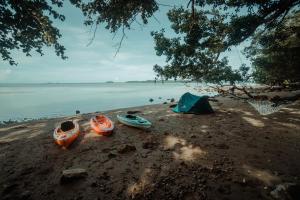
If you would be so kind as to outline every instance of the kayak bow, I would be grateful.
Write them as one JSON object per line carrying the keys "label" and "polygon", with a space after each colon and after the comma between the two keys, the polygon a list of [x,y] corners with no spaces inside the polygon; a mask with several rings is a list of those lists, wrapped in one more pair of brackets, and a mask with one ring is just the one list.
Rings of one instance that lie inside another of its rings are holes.
{"label": "kayak bow", "polygon": [[106,136],[111,134],[114,128],[114,124],[107,116],[103,115],[98,115],[96,116],[91,118],[90,123],[91,127],[95,132],[99,134],[104,135]]}
{"label": "kayak bow", "polygon": [[126,125],[138,128],[150,128],[152,124],[151,123],[150,121],[146,120],[146,119],[136,115],[117,115],[118,120],[122,123]]}

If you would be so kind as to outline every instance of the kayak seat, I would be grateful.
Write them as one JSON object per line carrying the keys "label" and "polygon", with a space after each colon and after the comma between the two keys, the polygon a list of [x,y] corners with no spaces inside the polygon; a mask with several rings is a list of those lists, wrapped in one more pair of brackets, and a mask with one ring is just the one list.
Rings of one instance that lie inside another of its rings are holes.
{"label": "kayak seat", "polygon": [[60,129],[64,132],[74,129],[75,127],[72,121],[65,121],[67,122],[63,122],[61,125]]}
{"label": "kayak seat", "polygon": [[126,118],[132,119],[136,119],[138,118],[134,115],[129,115],[131,114],[127,115],[126,114]]}

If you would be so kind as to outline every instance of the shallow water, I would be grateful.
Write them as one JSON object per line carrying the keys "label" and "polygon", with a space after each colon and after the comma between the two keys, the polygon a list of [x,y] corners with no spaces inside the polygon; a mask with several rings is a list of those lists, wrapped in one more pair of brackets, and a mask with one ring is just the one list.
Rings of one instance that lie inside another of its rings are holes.
{"label": "shallow water", "polygon": [[[184,92],[190,92],[199,95],[212,95],[212,93],[200,93],[193,89],[197,85],[195,84],[189,85],[189,88],[182,83],[167,83],[163,84],[159,83],[156,84],[152,83],[96,83],[94,84],[0,84],[0,121],[14,120],[34,119],[38,118],[63,116],[75,114],[75,110],[80,110],[81,113],[110,110],[113,109],[162,103],[171,98],[178,99]],[[155,99],[152,103],[148,101],[151,98]]]}

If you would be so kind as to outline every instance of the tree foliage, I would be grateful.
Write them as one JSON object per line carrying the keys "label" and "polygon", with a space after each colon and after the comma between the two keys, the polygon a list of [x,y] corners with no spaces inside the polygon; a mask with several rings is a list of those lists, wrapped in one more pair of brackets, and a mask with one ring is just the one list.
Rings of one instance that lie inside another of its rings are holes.
{"label": "tree foliage", "polygon": [[61,35],[58,29],[54,27],[51,18],[64,21],[65,17],[57,12],[52,6],[63,7],[63,0],[52,0],[51,2],[44,0],[35,1],[27,0],[17,1],[19,0],[0,0],[0,53],[3,60],[8,61],[12,65],[17,64],[11,56],[12,50],[17,49],[21,50],[28,56],[30,56],[32,51],[34,50],[43,56],[42,50],[43,46],[53,46],[57,55],[64,59],[67,57],[64,55],[65,49],[58,41]]}
{"label": "tree foliage", "polygon": [[172,9],[168,14],[169,19],[172,23],[171,27],[179,37],[173,38],[167,38],[164,34],[164,30],[157,32],[152,32],[155,42],[155,49],[158,56],[166,56],[167,65],[163,67],[157,65],[153,68],[157,73],[165,78],[175,78],[179,77],[185,79],[209,82],[219,83],[223,81],[234,81],[240,79],[238,72],[232,70],[228,65],[227,58],[219,59],[220,53],[226,49],[223,42],[225,36],[224,33],[226,28],[223,24],[222,16],[217,10],[213,10],[213,15],[209,18],[206,11],[194,11],[194,13],[181,7]]}
{"label": "tree foliage", "polygon": [[282,21],[290,11],[299,5],[300,1],[293,0],[285,1],[265,1],[225,0],[196,0],[190,2],[194,5],[190,8],[175,8],[169,11],[168,16],[172,24],[171,27],[178,36],[175,38],[169,38],[165,36],[164,31],[156,32],[152,33],[156,45],[155,50],[159,56],[164,55],[166,58],[167,65],[163,66],[154,65],[154,69],[158,75],[165,78],[180,78],[207,82],[220,83],[229,82],[232,84],[238,81],[246,80],[250,77],[247,72],[250,69],[243,65],[239,70],[233,70],[228,64],[226,57],[220,57],[220,54],[228,50],[233,46],[239,44],[247,39],[253,39],[253,35],[261,35],[265,32],[271,31],[277,28],[282,22]]}
{"label": "tree foliage", "polygon": [[265,33],[261,35],[259,34],[255,35],[254,39],[252,42],[251,46],[246,49],[246,52],[249,58],[251,58],[254,69],[253,75],[256,82],[264,83],[269,84],[282,84],[287,81],[290,82],[300,82],[300,16],[300,12],[299,12],[289,17],[276,29],[272,31]]}
{"label": "tree foliage", "polygon": [[225,17],[224,23],[228,25],[228,36],[225,42],[229,45],[236,45],[253,36],[255,32],[263,32],[272,30],[282,23],[285,17],[292,11],[299,8],[300,0],[234,0],[196,0],[199,6],[203,7],[208,5],[214,8],[222,9],[222,12]]}
{"label": "tree foliage", "polygon": [[148,23],[148,18],[152,17],[154,13],[158,10],[158,6],[155,0],[124,0],[93,0],[89,1],[75,0],[70,0],[73,4],[80,8],[86,18],[85,23],[87,25],[96,25],[104,23],[105,24],[105,28],[109,30],[114,33],[120,29],[130,29],[131,24],[139,17],[141,18],[143,23],[146,24]]}
{"label": "tree foliage", "polygon": [[[7,61],[12,65],[17,64],[11,54],[13,50],[20,50],[28,56],[34,51],[38,52],[41,55],[43,55],[43,46],[49,46],[54,47],[55,53],[63,59],[65,59],[65,47],[57,41],[62,36],[59,31],[60,30],[53,25],[53,20],[65,21],[65,16],[57,12],[56,8],[64,6],[63,5],[64,0],[24,0],[20,1],[16,0],[0,0],[0,54],[3,60]],[[128,1],[120,0],[94,0],[90,1],[80,0],[70,0],[71,3],[80,9],[86,18],[85,23],[86,26],[98,25],[102,23],[112,32],[117,32],[120,28],[124,30],[129,29],[132,22],[139,16],[141,17],[143,23],[146,24],[148,20],[158,8],[158,6],[154,0],[132,0]]]}

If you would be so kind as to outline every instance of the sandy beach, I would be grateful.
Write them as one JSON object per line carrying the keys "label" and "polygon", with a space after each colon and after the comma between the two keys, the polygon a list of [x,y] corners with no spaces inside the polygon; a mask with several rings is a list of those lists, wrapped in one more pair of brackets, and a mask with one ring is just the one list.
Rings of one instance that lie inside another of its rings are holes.
{"label": "sandy beach", "polygon": [[[105,113],[115,122],[115,132],[108,137],[98,135],[90,129],[89,120],[95,113],[59,118],[26,122],[3,126],[0,129],[0,193],[1,199],[71,199],[77,200],[84,199],[234,199],[274,199],[270,194],[280,183],[299,183],[300,167],[300,100],[296,101],[273,114],[262,116],[247,102],[224,97],[218,97],[216,102],[210,102],[216,113],[207,115],[177,114],[172,112],[169,104],[165,104],[131,108],[111,111]],[[65,119],[78,119],[81,129],[81,133],[78,139],[67,149],[62,149],[54,143],[52,135],[56,124]],[[117,122],[116,115],[120,113],[125,113],[129,111],[140,111],[140,115],[154,123],[150,130],[142,130],[125,126]],[[70,182],[61,182],[62,170],[80,168],[87,170],[87,176]]]}

